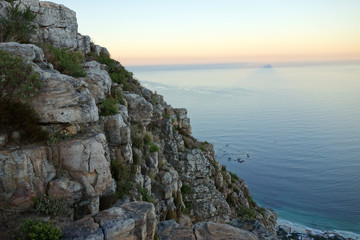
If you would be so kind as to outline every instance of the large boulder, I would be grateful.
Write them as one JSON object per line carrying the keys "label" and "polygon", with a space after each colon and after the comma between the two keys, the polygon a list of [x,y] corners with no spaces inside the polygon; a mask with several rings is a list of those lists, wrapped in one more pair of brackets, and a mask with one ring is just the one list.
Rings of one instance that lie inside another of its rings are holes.
{"label": "large boulder", "polygon": [[258,237],[251,233],[251,232],[238,228],[225,224],[220,224],[208,222],[197,223],[193,228],[197,240],[205,240],[209,239],[214,240],[249,240],[258,240]]}
{"label": "large boulder", "polygon": [[95,61],[90,61],[92,62],[87,62],[83,64],[83,66],[86,72],[87,76],[85,79],[89,86],[89,89],[92,95],[95,99],[96,103],[99,103],[104,100],[106,96],[110,94],[110,92],[112,81],[108,73],[105,69],[105,65],[99,63]]}
{"label": "large boulder", "polygon": [[78,45],[78,26],[77,22],[76,13],[72,10],[68,8],[63,5],[56,4],[51,2],[42,1],[40,2],[36,1],[32,1],[31,6],[35,6],[39,3],[39,9],[37,13],[37,17],[35,21],[38,25],[38,28],[35,35],[33,37],[33,41],[37,42],[41,44],[48,42],[57,47],[61,47],[77,49]]}
{"label": "large boulder", "polygon": [[39,73],[42,85],[39,92],[29,103],[38,115],[41,123],[78,123],[93,122],[99,120],[98,109],[94,99],[90,93],[87,85],[83,80],[64,75],[54,70],[43,70],[38,67],[34,70]]}
{"label": "large boulder", "polygon": [[123,119],[123,117],[120,113],[118,114],[105,117],[104,116],[105,128],[105,132],[107,136],[109,143],[115,145],[124,145],[130,143],[131,143],[130,128],[125,122]]}
{"label": "large boulder", "polygon": [[192,228],[176,223],[175,220],[167,220],[169,221],[165,221],[158,223],[157,228],[157,234],[160,240],[165,240],[169,239],[176,240],[194,240],[196,239]]}
{"label": "large boulder", "polygon": [[153,111],[153,106],[151,103],[147,102],[145,98],[139,95],[125,92],[124,95],[128,103],[128,108],[130,119],[133,122],[141,123],[145,126],[147,126],[150,122],[152,117]]}
{"label": "large boulder", "polygon": [[112,185],[112,179],[110,169],[108,146],[104,135],[100,133],[101,134],[90,135],[84,136],[74,139],[62,142],[52,147],[54,163],[58,166],[67,171],[71,176],[82,184],[85,190],[86,197],[96,197],[101,195]]}
{"label": "large boulder", "polygon": [[124,204],[120,207],[114,207],[100,212],[94,217],[95,221],[99,224],[103,231],[106,240],[113,240],[118,239],[151,240],[154,238],[155,230],[157,221],[156,220],[155,208],[152,203],[142,202],[132,202]]}
{"label": "large boulder", "polygon": [[48,158],[49,152],[47,147],[39,146],[25,149],[7,150],[0,151],[0,191],[10,200],[10,204],[19,209],[28,209],[33,203],[33,196],[39,196],[45,193],[45,189],[47,185],[56,175],[56,169],[50,162]]}
{"label": "large boulder", "polygon": [[104,235],[102,230],[97,223],[94,222],[94,219],[89,216],[75,222],[72,222],[63,226],[62,227],[62,232],[63,234],[62,239],[65,240],[102,240],[104,239]]}

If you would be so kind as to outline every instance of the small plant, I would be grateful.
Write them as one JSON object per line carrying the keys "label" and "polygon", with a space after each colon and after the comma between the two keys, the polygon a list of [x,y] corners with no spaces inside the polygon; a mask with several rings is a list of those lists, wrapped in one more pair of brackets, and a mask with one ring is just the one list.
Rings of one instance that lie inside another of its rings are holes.
{"label": "small plant", "polygon": [[119,103],[122,105],[123,105],[127,104],[125,102],[123,91],[119,89],[118,89],[114,91],[113,95],[114,97],[118,102]]}
{"label": "small plant", "polygon": [[181,188],[181,193],[184,194],[190,194],[191,192],[191,187],[189,185],[185,184],[183,184],[183,186]]}
{"label": "small plant", "polygon": [[75,77],[85,77],[86,73],[83,68],[81,64],[84,60],[82,53],[78,51],[68,50],[64,48],[59,49],[47,43],[44,47],[44,53],[48,61],[53,64],[54,68],[64,74]]}
{"label": "small plant", "polygon": [[256,211],[254,209],[248,208],[241,206],[241,207],[237,212],[240,217],[245,220],[254,220],[256,216]]}
{"label": "small plant", "polygon": [[257,206],[256,202],[253,200],[252,195],[251,197],[250,195],[246,197],[247,200],[250,206],[255,207]]}
{"label": "small plant", "polygon": [[229,171],[229,173],[231,177],[231,182],[234,183],[235,183],[240,180],[238,176],[235,174]]}
{"label": "small plant", "polygon": [[265,208],[261,207],[256,210],[264,217],[266,216],[265,213]]}
{"label": "small plant", "polygon": [[158,96],[157,92],[155,90],[155,93],[152,93],[151,91],[151,102],[153,106],[154,104],[154,106],[160,103],[159,102],[157,95]]}
{"label": "small plant", "polygon": [[52,196],[44,195],[43,195],[39,198],[35,198],[35,209],[39,214],[43,214],[56,216],[65,214],[67,208],[65,202]]}
{"label": "small plant", "polygon": [[109,96],[105,98],[102,103],[103,108],[101,114],[103,116],[107,116],[117,114],[119,110],[118,104],[118,100],[110,96]]}
{"label": "small plant", "polygon": [[139,185],[138,188],[138,189],[142,196],[142,200],[148,202],[155,204],[156,202],[156,198],[153,196],[151,196],[148,190],[149,189],[144,188]]}
{"label": "small plant", "polygon": [[24,223],[20,228],[19,232],[15,232],[15,239],[20,240],[58,240],[62,238],[62,231],[58,227],[51,225],[48,221],[46,222],[38,220],[26,219]]}
{"label": "small plant", "polygon": [[117,189],[116,190],[116,194],[119,199],[121,199],[127,194],[134,188],[134,184],[133,183],[135,171],[136,169],[132,166],[124,163],[122,159],[111,159],[111,172],[112,176],[116,182]]}
{"label": "small plant", "polygon": [[24,10],[21,7],[21,0],[17,4],[13,1],[7,1],[11,4],[5,9],[5,16],[0,16],[0,40],[4,42],[16,42],[25,43],[29,41],[30,35],[34,33],[36,27],[33,22],[36,18],[36,14],[31,11],[29,6],[25,6]]}
{"label": "small plant", "polygon": [[149,149],[149,150],[151,153],[158,152],[160,148],[158,148],[160,147],[155,144],[151,143]]}
{"label": "small plant", "polygon": [[58,144],[57,143],[62,141],[71,139],[74,136],[69,135],[55,134],[50,134],[49,137],[49,141],[48,139],[47,144],[51,146],[52,145]]}

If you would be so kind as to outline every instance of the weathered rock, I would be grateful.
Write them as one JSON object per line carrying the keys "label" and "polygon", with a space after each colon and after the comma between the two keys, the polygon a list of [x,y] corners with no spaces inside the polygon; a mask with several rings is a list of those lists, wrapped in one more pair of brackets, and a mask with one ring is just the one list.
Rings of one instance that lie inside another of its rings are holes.
{"label": "weathered rock", "polygon": [[34,69],[40,74],[40,79],[42,83],[42,86],[39,92],[29,103],[38,115],[41,123],[76,123],[93,122],[98,120],[98,109],[93,98],[90,93],[85,82],[81,80],[65,75],[53,70],[43,70],[39,68]]}
{"label": "weathered rock", "polygon": [[62,166],[63,169],[68,171],[72,177],[73,177],[83,185],[85,189],[86,195],[92,197],[99,196],[105,192],[111,185],[112,181],[110,170],[109,156],[107,144],[105,136],[102,134],[85,136],[81,139],[74,139],[62,142],[52,147],[54,151],[54,162],[56,162],[58,166]]}
{"label": "weathered rock", "polygon": [[2,147],[6,145],[8,141],[8,135],[6,134],[1,133],[0,136],[0,147]]}
{"label": "weathered rock", "polygon": [[[0,50],[2,50],[13,54],[19,57],[25,61],[30,62],[34,61],[35,59],[39,61],[42,58],[43,54],[41,49],[36,46],[32,44],[20,44],[16,42],[2,42],[4,43],[0,43]],[[41,55],[40,53],[42,53],[42,57]]]}
{"label": "weathered rock", "polygon": [[191,135],[191,129],[190,120],[187,116],[187,109],[183,108],[175,108],[174,111],[177,117],[178,127],[184,131],[187,135]]}
{"label": "weathered rock", "polygon": [[195,218],[199,221],[205,220],[226,221],[229,219],[231,213],[230,208],[223,195],[216,189],[214,181],[210,176],[210,164],[203,154],[201,150],[195,149],[186,153],[180,154],[180,161],[176,162],[175,168],[180,174],[180,179],[191,187],[191,193],[187,195],[187,199],[192,202]]}
{"label": "weathered rock", "polygon": [[99,56],[101,55],[110,56],[110,54],[108,50],[104,47],[102,47],[98,45],[94,45],[93,48],[94,48],[93,50],[95,54],[95,55]]}
{"label": "weathered rock", "polygon": [[153,108],[152,104],[148,102],[141,96],[136,94],[130,93],[124,93],[124,95],[128,103],[128,109],[130,118],[132,122],[136,122],[144,124],[145,126],[149,124],[151,120],[152,116]]}
{"label": "weathered rock", "polygon": [[22,209],[32,205],[32,197],[35,192],[38,196],[44,193],[45,187],[55,176],[56,172],[54,166],[49,163],[47,147],[34,147],[29,149],[7,150],[0,151],[0,191],[6,195],[9,199],[11,198],[12,203]]}
{"label": "weathered rock", "polygon": [[125,239],[141,239],[152,240],[155,234],[156,222],[155,208],[152,204],[144,202],[133,202],[124,204],[120,207],[114,207],[106,210],[99,213],[94,217],[95,221],[99,224],[103,231],[106,240]]}
{"label": "weathered rock", "polygon": [[31,185],[27,182],[23,182],[17,187],[12,197],[9,201],[10,205],[17,208],[17,209],[24,210],[28,209],[32,207],[34,203],[34,197],[36,197],[36,194]]}
{"label": "weathered rock", "polygon": [[160,240],[165,240],[169,239],[176,240],[196,240],[195,236],[191,227],[189,227],[182,225],[176,223],[175,220],[168,220],[170,221],[165,221],[158,223],[157,228],[157,233]]}
{"label": "weathered rock", "polygon": [[82,195],[82,192],[83,188],[81,184],[75,181],[72,181],[67,178],[62,177],[50,182],[48,188],[49,188],[48,192],[48,195],[53,196],[59,199],[63,199],[70,203],[73,203],[81,199]]}
{"label": "weathered rock", "polygon": [[83,66],[86,72],[87,76],[84,80],[88,83],[89,87],[88,87],[92,95],[95,99],[96,103],[100,103],[101,102],[105,99],[106,95],[110,94],[111,85],[112,81],[108,73],[105,69],[105,65],[99,63],[95,61],[90,61],[92,62],[87,62],[83,64]]}
{"label": "weathered rock", "polygon": [[37,17],[35,21],[39,27],[36,32],[36,34],[32,37],[33,41],[37,42],[41,44],[48,42],[57,47],[60,47],[76,49],[78,45],[78,26],[77,22],[76,13],[63,5],[56,4],[51,2],[47,2],[41,1],[39,4],[39,8]]}
{"label": "weathered rock", "polygon": [[78,34],[77,41],[78,39],[78,50],[84,53],[85,54],[89,53],[91,50],[90,43],[91,45],[91,38],[89,36],[85,35]]}
{"label": "weathered rock", "polygon": [[226,224],[219,224],[208,222],[204,222],[194,225],[194,233],[196,237],[197,240],[206,240],[208,239],[215,240],[258,240],[257,236],[245,230],[237,228],[234,227]]}
{"label": "weathered rock", "polygon": [[104,235],[101,228],[100,229],[99,224],[98,224],[94,222],[93,218],[89,217],[89,216],[75,222],[70,223],[64,226],[62,226],[62,232],[63,234],[62,239],[65,240],[102,240],[104,239]]}
{"label": "weathered rock", "polygon": [[113,115],[105,117],[105,130],[107,137],[108,135],[108,140],[110,144],[119,145],[124,145],[130,143],[131,143],[130,127],[125,123],[121,114],[115,114],[117,115]]}

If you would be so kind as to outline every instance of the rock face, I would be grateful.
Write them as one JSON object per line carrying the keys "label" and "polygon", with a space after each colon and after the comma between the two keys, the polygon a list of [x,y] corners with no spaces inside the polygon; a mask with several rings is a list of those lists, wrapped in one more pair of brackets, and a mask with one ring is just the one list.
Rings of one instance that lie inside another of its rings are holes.
{"label": "rock face", "polygon": [[195,216],[197,220],[201,220],[212,219],[216,221],[227,221],[230,217],[230,208],[224,197],[216,188],[214,181],[210,178],[211,174],[209,161],[206,159],[201,150],[196,149],[180,155],[180,159],[175,166],[176,170],[178,170],[181,175],[181,180],[192,188],[191,193],[186,197],[192,202]]}
{"label": "rock face", "polygon": [[155,234],[156,220],[155,209],[153,205],[149,203],[143,203],[132,202],[123,205],[119,208],[114,207],[99,213],[94,218],[103,230],[105,238],[103,239],[141,239],[152,240]]}
{"label": "rock face", "polygon": [[56,166],[61,167],[69,173],[73,178],[82,183],[85,188],[86,194],[91,197],[95,197],[101,195],[111,185],[112,181],[110,170],[109,156],[106,139],[103,134],[96,134],[98,135],[89,136],[62,142],[53,147],[54,163],[55,161]]}
{"label": "rock face", "polygon": [[243,239],[250,240],[258,240],[258,238],[253,234],[247,231],[224,224],[219,224],[207,222],[205,223],[199,223],[194,226],[194,232],[197,240],[205,240],[209,239],[216,240],[245,240]]}
{"label": "rock face", "polygon": [[[126,83],[122,84],[113,83],[108,72],[108,67],[93,60],[98,56],[106,57],[110,55],[106,48],[90,43],[90,37],[78,34],[76,13],[62,5],[35,0],[23,0],[37,16],[36,21],[38,28],[31,41],[35,44],[0,43],[0,50],[8,51],[20,57],[39,74],[42,85],[37,95],[26,103],[39,115],[38,125],[50,133],[49,141],[27,145],[19,142],[19,131],[5,134],[0,132],[0,192],[5,196],[12,210],[26,210],[33,207],[35,197],[45,194],[64,200],[74,212],[70,223],[61,225],[65,239],[153,239],[156,227],[160,239],[275,239],[276,212],[260,208],[252,199],[245,182],[227,171],[217,160],[211,144],[199,142],[191,136],[190,120],[187,116],[187,110],[182,108],[174,109],[164,101],[163,97],[142,86],[119,64],[117,70]],[[48,42],[57,47],[82,51],[89,62],[82,63],[87,76],[82,78],[76,78],[59,73],[45,58],[40,46]],[[118,104],[119,112],[109,116],[99,116],[99,109],[103,109],[103,101],[114,92],[123,93],[122,105]],[[0,0],[0,15],[9,3]],[[241,215],[243,209],[249,212],[250,217]],[[114,198],[125,195],[116,205]],[[235,227],[222,223],[230,221]],[[139,200],[152,202],[135,202]]]}
{"label": "rock face", "polygon": [[33,147],[33,148],[14,150],[6,150],[0,151],[0,190],[10,201],[10,205],[12,205],[18,209],[26,209],[33,205],[33,197],[45,193],[45,187],[55,176],[56,172],[55,167],[49,162],[48,153],[48,147]]}

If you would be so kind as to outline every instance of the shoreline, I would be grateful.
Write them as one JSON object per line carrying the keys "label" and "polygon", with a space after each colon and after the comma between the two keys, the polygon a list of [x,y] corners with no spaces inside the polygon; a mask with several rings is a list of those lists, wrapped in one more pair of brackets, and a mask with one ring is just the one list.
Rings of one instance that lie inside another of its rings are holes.
{"label": "shoreline", "polygon": [[349,239],[360,240],[360,234],[359,234],[352,232],[345,231],[339,230],[321,230],[313,228],[286,220],[279,218],[277,222],[276,227],[278,230],[280,226],[283,229],[287,227],[288,233],[298,233],[306,235],[313,235],[324,236],[332,235],[336,236],[337,235],[346,239]]}

